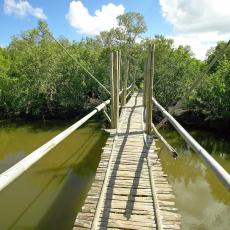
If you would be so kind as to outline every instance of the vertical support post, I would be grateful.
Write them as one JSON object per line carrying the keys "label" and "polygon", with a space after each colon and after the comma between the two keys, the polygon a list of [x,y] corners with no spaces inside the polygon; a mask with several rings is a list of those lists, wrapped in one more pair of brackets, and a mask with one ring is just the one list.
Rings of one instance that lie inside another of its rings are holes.
{"label": "vertical support post", "polygon": [[118,129],[119,112],[119,87],[120,79],[119,81],[120,75],[120,69],[119,64],[121,52],[116,51],[114,61],[114,66],[113,64],[114,70],[114,116],[115,126],[114,128]]}
{"label": "vertical support post", "polygon": [[123,85],[122,101],[122,105],[123,107],[126,103],[127,88],[129,73],[129,62],[126,58],[125,63],[124,70]]}
{"label": "vertical support post", "polygon": [[119,113],[119,54],[117,50],[114,54],[111,54],[111,128],[113,129],[117,129],[118,125]]}
{"label": "vertical support post", "polygon": [[113,61],[114,63],[113,58],[114,60],[113,52],[111,52],[110,57],[110,77],[111,91],[110,89],[111,93],[111,128],[115,127],[114,126],[114,88],[113,84],[114,80],[113,71]]}
{"label": "vertical support post", "polygon": [[146,99],[147,85],[147,75],[146,77],[147,73],[147,66],[148,56],[144,63],[144,85],[143,100],[143,104],[145,110],[146,108]]}
{"label": "vertical support post", "polygon": [[121,67],[122,63],[121,56],[121,50],[119,50],[118,53],[118,72],[119,78],[118,76],[119,85],[118,83],[119,89],[119,93],[121,89],[122,91],[121,80]]}
{"label": "vertical support post", "polygon": [[132,84],[132,94],[134,94],[135,88],[135,83],[136,71],[135,72],[133,75]]}
{"label": "vertical support post", "polygon": [[145,89],[146,87],[146,130],[145,130],[147,134],[150,134],[152,129],[152,114],[153,104],[152,100],[153,90],[153,83],[154,65],[154,50],[155,46],[151,44],[148,48],[147,69],[146,67],[146,84],[147,82]]}

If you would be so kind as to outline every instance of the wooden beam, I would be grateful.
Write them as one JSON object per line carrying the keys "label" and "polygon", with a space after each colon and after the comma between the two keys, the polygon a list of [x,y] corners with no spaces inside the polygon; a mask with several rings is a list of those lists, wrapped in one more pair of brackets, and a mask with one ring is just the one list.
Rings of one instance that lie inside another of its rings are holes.
{"label": "wooden beam", "polygon": [[121,54],[121,50],[119,50],[118,53],[118,76],[119,74],[118,79],[119,82],[118,83],[119,91],[122,90],[121,81],[121,69],[122,63]]}
{"label": "wooden beam", "polygon": [[114,121],[115,123],[114,118],[114,88],[113,84],[114,80],[113,77],[114,79],[113,72],[114,74],[113,67],[113,61],[114,57],[113,52],[111,52],[110,59],[110,76],[111,92],[111,128],[115,127],[114,126]]}
{"label": "wooden beam", "polygon": [[129,73],[129,61],[127,59],[125,60],[124,71],[123,84],[123,88],[122,101],[122,105],[123,107],[126,103],[127,88]]}
{"label": "wooden beam", "polygon": [[118,125],[119,113],[119,52],[117,51],[112,54],[111,57],[111,92],[112,97],[111,114],[111,128],[113,129],[117,129]]}
{"label": "wooden beam", "polygon": [[153,88],[153,83],[154,65],[154,45],[150,44],[148,48],[147,69],[146,67],[146,71],[146,109],[146,128],[145,130],[147,134],[151,134],[152,126],[152,112],[153,106],[152,102]]}
{"label": "wooden beam", "polygon": [[132,94],[134,94],[135,88],[135,83],[136,71],[133,75],[132,84]]}
{"label": "wooden beam", "polygon": [[108,114],[105,110],[104,108],[103,110],[102,110],[106,118],[111,125],[111,119]]}
{"label": "wooden beam", "polygon": [[144,84],[143,99],[143,105],[145,110],[146,106],[146,98],[147,84],[147,75],[146,77],[147,73],[147,70],[146,72],[147,68],[147,58],[144,63]]}

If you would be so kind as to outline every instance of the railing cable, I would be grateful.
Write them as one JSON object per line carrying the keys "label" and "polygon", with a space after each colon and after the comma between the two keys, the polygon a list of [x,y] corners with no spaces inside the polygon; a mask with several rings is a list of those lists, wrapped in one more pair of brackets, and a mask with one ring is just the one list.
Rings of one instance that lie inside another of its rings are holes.
{"label": "railing cable", "polygon": [[110,100],[107,100],[99,105],[92,111],[74,124],[59,134],[43,145],[35,150],[30,154],[21,160],[10,168],[4,172],[0,174],[0,191],[1,191],[5,188],[12,182],[21,175],[44,156],[52,149],[56,146],[67,137],[82,125],[98,112],[100,111],[110,103]]}
{"label": "railing cable", "polygon": [[[225,46],[221,49],[219,53],[215,55],[211,62],[209,64],[198,76],[193,82],[191,85],[192,86],[186,87],[188,88],[183,91],[185,92],[184,94],[181,98],[176,104],[176,105],[172,107],[169,111],[170,114],[174,113],[178,108],[180,108],[185,99],[186,98],[190,95],[193,90],[197,87],[201,80],[203,80],[206,75],[209,71],[214,65],[223,55],[226,51],[226,50],[230,44],[230,39]],[[157,125],[157,129],[161,128],[164,124],[166,121],[167,123],[167,118],[165,118]]]}
{"label": "railing cable", "polygon": [[100,85],[110,96],[111,94],[107,88],[90,72],[73,56],[57,39],[46,29],[42,27],[41,28],[41,29],[43,32],[48,34],[61,48],[65,51],[67,55],[73,59],[81,68],[83,68],[86,73],[88,73],[88,75]]}

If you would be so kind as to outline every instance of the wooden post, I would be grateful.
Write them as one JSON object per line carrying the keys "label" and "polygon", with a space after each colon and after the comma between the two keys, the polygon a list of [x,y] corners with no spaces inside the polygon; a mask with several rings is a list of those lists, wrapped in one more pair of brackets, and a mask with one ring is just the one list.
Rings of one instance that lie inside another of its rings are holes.
{"label": "wooden post", "polygon": [[114,66],[113,64],[114,72],[114,121],[115,125],[114,128],[118,129],[119,112],[119,84],[120,80],[119,79],[120,75],[119,58],[121,54],[122,53],[117,51],[114,60]]}
{"label": "wooden post", "polygon": [[125,63],[124,70],[123,85],[122,101],[122,105],[123,107],[126,103],[127,88],[129,73],[129,62],[126,58]]}
{"label": "wooden post", "polygon": [[121,56],[121,50],[119,50],[118,53],[118,75],[119,75],[118,79],[119,83],[118,82],[119,89],[119,93],[121,89],[122,91],[121,80],[121,67],[122,63]]}
{"label": "wooden post", "polygon": [[118,125],[119,113],[119,54],[117,50],[114,54],[111,54],[111,99],[112,97],[111,104],[111,128],[113,129],[117,129]]}
{"label": "wooden post", "polygon": [[146,77],[147,73],[147,60],[148,62],[147,58],[144,63],[144,84],[143,99],[143,105],[145,110],[146,108],[146,98],[147,84],[147,75]]}
{"label": "wooden post", "polygon": [[111,128],[115,127],[114,126],[114,93],[113,80],[114,82],[113,77],[114,79],[113,72],[113,61],[114,57],[113,56],[113,52],[111,52],[110,59],[110,76],[111,92]]}
{"label": "wooden post", "polygon": [[148,48],[147,69],[146,67],[146,88],[145,86],[146,92],[146,130],[145,130],[147,134],[150,134],[152,129],[152,114],[153,104],[152,100],[153,90],[153,86],[154,62],[154,45],[150,44]]}
{"label": "wooden post", "polygon": [[134,94],[135,88],[135,83],[136,71],[135,71],[133,75],[132,84],[132,94]]}

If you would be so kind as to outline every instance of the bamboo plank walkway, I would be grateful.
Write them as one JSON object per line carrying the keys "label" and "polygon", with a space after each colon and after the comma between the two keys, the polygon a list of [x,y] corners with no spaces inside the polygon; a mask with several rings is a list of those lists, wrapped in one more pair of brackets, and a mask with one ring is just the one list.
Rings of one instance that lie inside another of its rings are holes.
{"label": "bamboo plank walkway", "polygon": [[169,229],[180,229],[180,215],[178,214],[173,201],[172,189],[168,183],[166,176],[163,172],[161,166],[156,150],[154,136],[146,136],[143,131],[142,114],[143,114],[142,95],[134,94],[123,109],[120,116],[118,132],[112,130],[103,151],[99,165],[96,173],[95,180],[89,192],[82,210],[77,216],[73,229]]}

